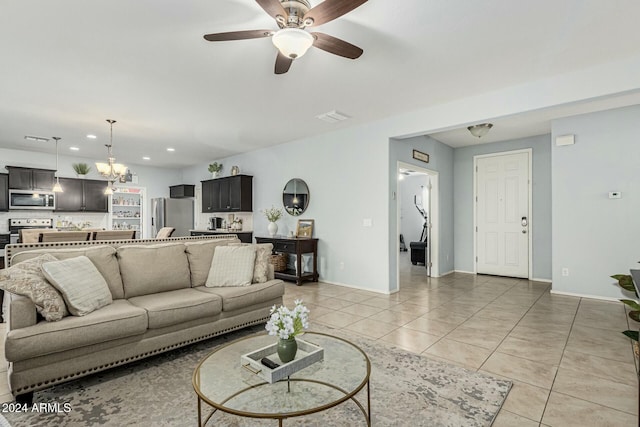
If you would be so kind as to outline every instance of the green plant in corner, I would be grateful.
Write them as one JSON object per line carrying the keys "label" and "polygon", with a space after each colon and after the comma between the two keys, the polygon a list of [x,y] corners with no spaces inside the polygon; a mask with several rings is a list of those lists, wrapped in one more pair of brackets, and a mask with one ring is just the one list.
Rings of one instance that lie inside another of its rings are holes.
{"label": "green plant in corner", "polygon": [[[610,277],[618,281],[618,285],[624,290],[634,294],[636,298],[640,297],[636,291],[633,282],[632,275],[617,274]],[[628,314],[629,318],[637,322],[640,322],[640,305],[637,300],[625,299],[619,300],[632,309]],[[636,342],[639,342],[639,331],[627,330],[622,332],[623,334]]]}
{"label": "green plant in corner", "polygon": [[223,165],[222,163],[218,164],[219,163],[215,162],[211,164],[209,164],[208,170],[210,173],[214,173],[222,171]]}
{"label": "green plant in corner", "polygon": [[91,168],[88,164],[84,163],[73,163],[72,166],[76,174],[81,175],[86,175],[90,172]]}

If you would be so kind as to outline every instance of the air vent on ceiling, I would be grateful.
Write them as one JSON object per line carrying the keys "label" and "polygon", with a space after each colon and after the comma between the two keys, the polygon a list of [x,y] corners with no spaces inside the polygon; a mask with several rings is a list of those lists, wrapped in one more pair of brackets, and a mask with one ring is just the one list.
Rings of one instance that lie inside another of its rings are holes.
{"label": "air vent on ceiling", "polygon": [[335,110],[316,116],[319,119],[328,123],[334,123],[346,120],[350,118],[350,117],[345,114],[339,112]]}
{"label": "air vent on ceiling", "polygon": [[30,136],[28,135],[23,138],[26,140],[27,140],[39,142],[47,142],[51,139],[50,138],[34,136]]}

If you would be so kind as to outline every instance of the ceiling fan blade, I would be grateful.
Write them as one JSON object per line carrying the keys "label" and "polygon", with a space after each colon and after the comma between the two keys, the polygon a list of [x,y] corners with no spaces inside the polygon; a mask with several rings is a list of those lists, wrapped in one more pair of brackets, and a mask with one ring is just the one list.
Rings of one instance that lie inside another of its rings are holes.
{"label": "ceiling fan blade", "polygon": [[292,59],[287,57],[283,55],[278,51],[278,54],[276,59],[275,68],[275,74],[282,74],[287,73],[293,61]]}
{"label": "ceiling fan blade", "polygon": [[236,31],[232,32],[216,33],[204,35],[205,40],[210,41],[223,41],[238,40],[260,38],[267,37],[271,37],[275,32],[271,30],[248,30],[246,31]]}
{"label": "ceiling fan blade", "polygon": [[314,46],[327,52],[350,59],[357,59],[362,55],[363,51],[362,49],[341,39],[323,33],[315,32],[311,32],[315,39],[313,46]]}
{"label": "ceiling fan blade", "polygon": [[256,0],[257,3],[272,17],[278,21],[278,16],[282,16],[284,22],[286,22],[288,15],[279,0]]}
{"label": "ceiling fan blade", "polygon": [[366,2],[368,0],[326,0],[311,9],[304,15],[303,22],[305,26],[315,26],[324,24],[337,18],[355,9]]}

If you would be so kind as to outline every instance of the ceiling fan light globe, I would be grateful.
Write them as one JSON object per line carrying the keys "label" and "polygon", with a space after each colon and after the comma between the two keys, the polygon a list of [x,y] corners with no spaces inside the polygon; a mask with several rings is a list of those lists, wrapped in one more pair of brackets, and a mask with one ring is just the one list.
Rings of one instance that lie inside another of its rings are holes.
{"label": "ceiling fan light globe", "polygon": [[280,30],[273,35],[272,40],[273,44],[277,47],[281,54],[288,58],[295,59],[304,55],[313,44],[314,38],[311,34],[303,30],[296,28],[286,28]]}

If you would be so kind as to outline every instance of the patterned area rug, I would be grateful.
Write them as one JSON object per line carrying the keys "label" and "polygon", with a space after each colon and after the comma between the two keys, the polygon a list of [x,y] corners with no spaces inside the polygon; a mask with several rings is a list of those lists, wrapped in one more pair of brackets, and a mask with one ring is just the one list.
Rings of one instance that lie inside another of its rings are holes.
{"label": "patterned area rug", "polygon": [[[255,326],[201,343],[35,393],[34,401],[38,403],[54,403],[61,409],[58,413],[4,413],[12,427],[33,426],[83,426],[96,425],[119,426],[197,426],[197,401],[191,380],[193,371],[198,362],[217,346],[246,335],[265,331],[263,326]],[[327,328],[315,328],[315,330],[347,338],[366,352],[372,363],[371,389],[372,426],[491,426],[511,387],[511,383],[404,351],[396,348]],[[364,417],[355,404],[348,402],[324,412],[305,417],[285,420],[285,426],[365,426]],[[216,412],[208,424],[212,426],[277,426],[276,420],[245,419]],[[366,395],[362,394],[360,400],[366,402]],[[65,407],[72,410],[64,412]]]}

